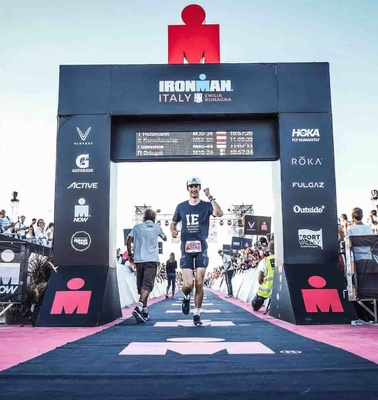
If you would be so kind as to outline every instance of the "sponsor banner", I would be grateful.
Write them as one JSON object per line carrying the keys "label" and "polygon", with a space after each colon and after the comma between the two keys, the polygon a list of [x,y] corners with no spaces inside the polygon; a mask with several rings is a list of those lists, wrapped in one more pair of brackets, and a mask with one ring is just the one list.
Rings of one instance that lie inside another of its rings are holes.
{"label": "sponsor banner", "polygon": [[348,298],[344,296],[345,287],[345,283],[342,271],[337,264],[330,264],[326,263],[320,264],[309,264],[284,264],[281,270],[276,269],[274,279],[271,308],[270,315],[276,318],[287,320],[292,323],[304,325],[347,323],[356,318],[355,310],[352,302],[348,301]]}
{"label": "sponsor banner", "polygon": [[249,64],[242,67],[237,65],[217,64],[197,65],[191,64],[184,67],[178,65],[140,66],[113,66],[111,71],[112,77],[111,100],[113,114],[132,114],[136,115],[161,114],[183,114],[217,112],[234,112],[238,113],[248,110],[249,113],[269,113],[278,111],[278,99],[276,83],[276,70],[274,65]]}
{"label": "sponsor banner", "polygon": [[244,215],[244,235],[264,235],[264,236],[270,233],[271,233],[271,217],[267,216],[248,215]]}
{"label": "sponsor banner", "polygon": [[110,212],[109,208],[111,172],[110,165],[110,118],[106,116],[86,116],[77,115],[69,119],[61,118],[58,132],[56,190],[55,203],[55,224],[54,259],[56,264],[65,266],[76,265],[107,265],[109,261],[109,224]]}
{"label": "sponsor banner", "polygon": [[29,253],[27,250],[26,244],[22,243],[9,242],[5,241],[0,241],[0,302],[20,303],[24,303],[26,295],[27,286],[28,260]]}
{"label": "sponsor banner", "polygon": [[282,233],[285,245],[284,256],[284,261],[291,264],[310,263],[335,262],[337,258],[337,218],[334,161],[333,140],[331,117],[328,113],[281,114],[279,124],[282,212],[283,228]]}
{"label": "sponsor banner", "polygon": [[222,247],[223,252],[228,255],[231,255],[231,245],[229,245],[223,244]]}
{"label": "sponsor banner", "polygon": [[252,246],[252,239],[246,238],[236,237],[232,237],[230,249],[231,250],[231,254],[237,253],[238,250],[241,250],[246,249]]}
{"label": "sponsor banner", "polygon": [[114,268],[94,266],[78,266],[64,267],[60,266],[57,274],[51,274],[50,278],[37,321],[37,326],[94,326],[103,324],[112,321],[121,316],[120,305],[117,287],[116,272]]}

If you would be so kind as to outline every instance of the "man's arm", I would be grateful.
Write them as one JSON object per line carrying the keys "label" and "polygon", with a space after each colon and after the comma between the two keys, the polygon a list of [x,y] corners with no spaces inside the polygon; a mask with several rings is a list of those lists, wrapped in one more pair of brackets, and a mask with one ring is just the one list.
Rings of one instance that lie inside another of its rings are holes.
{"label": "man's arm", "polygon": [[130,236],[127,237],[126,245],[128,253],[128,257],[130,265],[130,267],[135,273],[136,269],[134,261],[134,255],[132,251],[132,246],[133,238]]}
{"label": "man's arm", "polygon": [[258,274],[258,283],[261,285],[263,283],[264,279],[264,275],[263,271],[259,271]]}
{"label": "man's arm", "polygon": [[178,223],[174,221],[171,221],[170,228],[171,233],[173,238],[177,238],[178,234],[178,232],[176,228]]}
{"label": "man's arm", "polygon": [[210,193],[209,188],[205,188],[204,191],[204,192],[211,204],[213,208],[213,216],[216,217],[221,217],[223,216],[223,212],[222,210],[216,201],[216,200]]}

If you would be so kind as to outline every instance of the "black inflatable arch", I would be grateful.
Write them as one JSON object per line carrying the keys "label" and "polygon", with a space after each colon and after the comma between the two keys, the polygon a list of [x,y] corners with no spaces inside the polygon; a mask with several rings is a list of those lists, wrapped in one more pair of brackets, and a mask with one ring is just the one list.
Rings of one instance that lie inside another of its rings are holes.
{"label": "black inflatable arch", "polygon": [[[273,63],[267,64],[136,65],[60,66],[56,176],[54,260],[59,272],[51,276],[37,323],[41,326],[93,326],[107,323],[121,316],[115,265],[116,162],[216,160],[267,160],[273,163],[274,177],[276,272],[270,315],[297,324],[350,323],[352,309],[343,296],[344,280],[338,266],[334,153],[329,71],[329,63]],[[215,155],[202,150],[190,157],[188,149],[173,147],[169,150],[161,150],[161,140],[154,140],[153,132],[170,132],[177,142],[187,143],[187,139],[194,131],[215,132],[253,132],[253,154],[225,151]],[[140,145],[138,133],[146,133],[146,148]]]}

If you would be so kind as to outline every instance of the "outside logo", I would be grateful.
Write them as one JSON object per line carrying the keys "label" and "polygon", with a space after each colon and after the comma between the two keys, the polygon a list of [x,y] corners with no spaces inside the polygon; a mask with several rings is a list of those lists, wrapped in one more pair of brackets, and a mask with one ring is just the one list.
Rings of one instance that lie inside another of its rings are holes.
{"label": "outside logo", "polygon": [[320,214],[324,212],[325,206],[323,205],[319,207],[320,206],[310,207],[302,207],[298,205],[295,205],[293,208],[294,213],[301,214]]}
{"label": "outside logo", "polygon": [[73,182],[66,188],[69,189],[98,189],[98,182],[94,182],[90,183],[86,182]]}
{"label": "outside logo", "polygon": [[293,129],[292,132],[292,142],[319,142],[320,140],[320,134],[319,129]]}
{"label": "outside logo", "polygon": [[91,243],[91,237],[87,232],[83,231],[79,231],[75,233],[74,233],[71,238],[71,245],[74,250],[81,252],[85,251],[90,247]]}
{"label": "outside logo", "polygon": [[77,168],[72,169],[72,172],[75,173],[81,173],[94,172],[94,170],[90,168],[88,168],[89,166],[89,154],[81,154],[76,157],[76,164]]}
{"label": "outside logo", "polygon": [[158,101],[161,103],[185,103],[192,102],[196,103],[209,102],[230,102],[232,100],[228,93],[233,91],[231,80],[209,80],[206,75],[201,73],[198,80],[182,80],[170,81],[172,80],[159,81],[159,90]]}
{"label": "outside logo", "polygon": [[74,217],[73,222],[87,222],[90,216],[89,213],[89,206],[85,205],[86,201],[83,197],[78,200],[78,205],[75,205],[74,210]]}
{"label": "outside logo", "polygon": [[309,189],[318,188],[324,188],[324,182],[292,182],[292,187],[295,188]]}
{"label": "outside logo", "polygon": [[322,229],[315,231],[307,229],[299,229],[298,232],[298,238],[299,244],[301,248],[308,248],[323,249],[323,244]]}
{"label": "outside logo", "polygon": [[90,132],[92,127],[90,127],[86,130],[84,132],[78,127],[76,127],[77,132],[81,140],[82,141],[76,142],[74,142],[74,145],[93,145],[93,142],[86,141],[87,138]]}
{"label": "outside logo", "polygon": [[301,157],[293,157],[291,160],[291,165],[308,166],[313,166],[322,165],[322,158],[311,158],[303,156],[299,156]]}

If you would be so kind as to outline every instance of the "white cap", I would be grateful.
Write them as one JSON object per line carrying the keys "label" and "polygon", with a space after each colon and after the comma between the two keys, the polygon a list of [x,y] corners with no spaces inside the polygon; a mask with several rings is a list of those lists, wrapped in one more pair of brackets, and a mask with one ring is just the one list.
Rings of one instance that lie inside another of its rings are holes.
{"label": "white cap", "polygon": [[187,188],[189,185],[201,185],[201,183],[200,179],[196,177],[193,177],[187,180],[187,186],[186,184]]}

